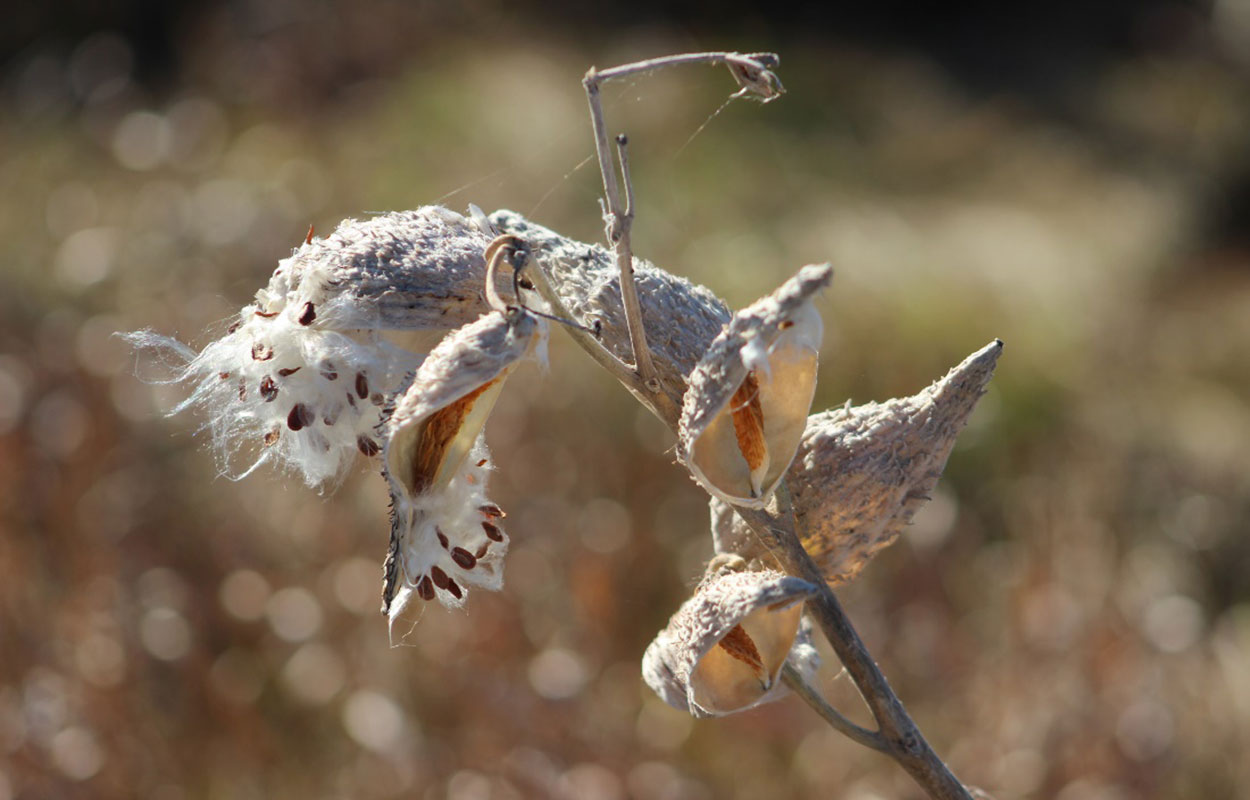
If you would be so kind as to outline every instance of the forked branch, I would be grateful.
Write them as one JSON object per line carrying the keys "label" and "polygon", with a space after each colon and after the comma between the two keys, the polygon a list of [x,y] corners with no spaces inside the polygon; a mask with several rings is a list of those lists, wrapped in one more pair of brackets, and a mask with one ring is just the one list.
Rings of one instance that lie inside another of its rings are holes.
{"label": "forked branch", "polygon": [[[819,586],[818,594],[808,601],[808,607],[863,697],[880,730],[872,732],[853,723],[830,706],[792,670],[786,674],[786,681],[835,728],[856,742],[889,755],[901,765],[931,797],[946,800],[971,800],[971,795],[927,743],[859,637],[846,614],[796,533],[794,516],[783,481],[772,504],[765,510],[734,507],[737,512],[788,573]],[[618,138],[623,196],[612,161],[600,96],[600,85],[609,80],[630,77],[666,67],[698,63],[727,65],[741,88],[734,96],[753,95],[767,102],[785,91],[771,69],[779,63],[773,54],[697,53],[648,60],[600,71],[592,68],[584,78],[605,192],[604,213],[607,237],[615,251],[620,276],[621,294],[634,356],[634,372],[622,377],[622,364],[593,336],[578,336],[576,341],[650,407],[657,408],[646,396],[658,394],[659,385],[649,351],[634,282],[630,236],[634,207],[624,135]],[[660,415],[677,432],[675,409]],[[550,300],[555,293],[542,292]]]}
{"label": "forked branch", "polygon": [[701,63],[726,65],[741,88],[734,96],[753,95],[767,102],[785,92],[780,82],[770,69],[780,63],[777,55],[764,53],[747,55],[727,52],[708,52],[665,57],[637,62],[601,71],[591,68],[583,80],[589,104],[598,160],[604,187],[603,213],[606,237],[616,253],[622,298],[636,373],[643,389],[651,397],[658,395],[661,388],[647,342],[635,286],[631,239],[634,210],[632,181],[630,177],[626,135],[616,136],[624,194],[618,183],[601,102],[600,85],[606,81],[634,76],[667,67]]}

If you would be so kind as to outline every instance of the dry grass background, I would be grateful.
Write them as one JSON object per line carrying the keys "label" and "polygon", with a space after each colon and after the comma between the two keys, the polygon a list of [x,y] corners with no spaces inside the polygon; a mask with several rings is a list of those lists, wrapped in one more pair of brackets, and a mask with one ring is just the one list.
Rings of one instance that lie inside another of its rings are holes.
{"label": "dry grass background", "polygon": [[[475,593],[464,613],[429,608],[404,647],[390,649],[377,598],[387,530],[383,482],[365,468],[330,495],[267,471],[236,484],[220,477],[192,418],[164,419],[179,390],[141,382],[117,331],[150,327],[202,346],[314,224],[325,235],[343,218],[430,203],[512,208],[572,236],[601,237],[592,147],[579,80],[586,67],[699,47],[760,47],[645,29],[598,44],[531,31],[444,31],[396,5],[385,14],[298,18],[244,33],[214,15],[187,40],[186,73],[157,92],[128,79],[126,43],[103,33],[27,50],[6,67],[0,149],[0,798],[576,797],[593,798],[917,797],[896,766],[832,733],[793,699],[727,719],[696,722],[664,706],[639,680],[641,651],[685,595],[710,552],[704,494],[673,464],[668,435],[557,331],[547,375],[530,366],[514,376],[488,428],[513,543],[502,594]],[[902,699],[958,775],[1004,799],[1242,798],[1250,771],[1250,256],[1215,225],[1250,136],[1245,70],[1233,61],[1178,52],[1108,61],[1075,96],[1080,124],[1044,113],[1019,96],[969,92],[915,53],[797,42],[780,47],[787,97],[767,107],[733,102],[691,139],[734,87],[724,71],[692,68],[607,89],[609,127],[630,132],[639,206],[635,251],[743,306],[807,262],[832,260],[838,275],[821,304],[827,331],[816,408],[915,392],[994,336],[1007,342],[997,375],[923,517],[841,597]],[[822,687],[845,709],[857,709],[853,689],[827,666]]]}

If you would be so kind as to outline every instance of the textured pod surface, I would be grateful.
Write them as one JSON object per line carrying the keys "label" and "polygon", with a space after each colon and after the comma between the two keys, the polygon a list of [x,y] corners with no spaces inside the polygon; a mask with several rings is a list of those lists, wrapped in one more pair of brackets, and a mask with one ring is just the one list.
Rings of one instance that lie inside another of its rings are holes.
{"label": "textured pod surface", "polygon": [[507,374],[545,334],[545,325],[526,312],[493,312],[445,337],[426,359],[390,410],[384,426],[384,470],[392,495],[391,540],[384,569],[383,612],[394,620],[414,593],[423,600],[439,599],[445,606],[462,605],[468,585],[497,590],[502,584],[501,560],[509,543],[499,524],[503,513],[486,498],[485,489],[490,467],[482,430]]}
{"label": "textured pod surface", "polygon": [[689,377],[690,386],[684,398],[679,434],[681,456],[701,484],[715,495],[738,504],[761,507],[786,472],[803,433],[815,388],[822,323],[812,303],[814,295],[829,284],[833,271],[828,265],[808,266],[767,297],[736,313]]}
{"label": "textured pod surface", "polygon": [[[691,598],[682,606],[647,649],[643,661],[643,676],[648,684],[666,703],[700,717],[734,713],[778,697],[779,673],[795,645],[800,628],[802,602],[816,591],[814,584],[774,571],[747,571],[712,567]],[[815,652],[808,640],[799,640],[800,648],[796,651],[801,669],[815,667]]]}
{"label": "textured pod surface", "polygon": [[[968,357],[940,380],[914,396],[829,410],[811,417],[787,477],[800,538],[828,581],[835,584],[855,579],[875,553],[892,544],[926,501],[939,480],[957,436],[966,423],[991,378],[1003,345],[997,340]],[[715,498],[710,503],[716,552],[735,553],[749,560],[763,555],[753,536],[727,505]]]}
{"label": "textured pod surface", "polygon": [[305,311],[310,305],[317,317],[337,329],[451,329],[470,322],[489,310],[483,292],[486,269],[483,253],[491,238],[476,221],[439,206],[426,206],[414,210],[385,213],[363,220],[345,220],[331,235],[303,243],[290,257],[280,262],[267,287],[257,294],[257,307],[267,312],[281,312],[288,304]]}
{"label": "textured pod surface", "polygon": [[[490,222],[502,232],[515,234],[527,240],[533,258],[540,263],[555,293],[575,320],[591,328],[599,327],[603,344],[621,361],[631,364],[633,356],[624,314],[614,253],[604,247],[571,240],[505,209],[490,214]],[[686,386],[686,378],[730,319],[730,309],[708,289],[671,274],[635,256],[635,278],[647,339],[663,390],[679,408]]]}
{"label": "textured pod surface", "polygon": [[[309,485],[323,484],[341,476],[359,453],[372,457],[381,449],[375,432],[383,403],[416,366],[420,357],[385,343],[373,330],[382,329],[452,328],[470,322],[489,310],[482,296],[486,271],[482,252],[490,240],[480,224],[439,206],[379,215],[363,221],[347,220],[325,239],[310,238],[279,264],[266,287],[239,314],[225,334],[198,353],[173,339],[144,331],[127,336],[134,345],[158,351],[180,369],[171,382],[193,384],[191,394],[173,413],[196,407],[205,411],[222,474],[241,479],[262,464],[272,462],[297,470]],[[244,457],[247,466],[234,466]]]}

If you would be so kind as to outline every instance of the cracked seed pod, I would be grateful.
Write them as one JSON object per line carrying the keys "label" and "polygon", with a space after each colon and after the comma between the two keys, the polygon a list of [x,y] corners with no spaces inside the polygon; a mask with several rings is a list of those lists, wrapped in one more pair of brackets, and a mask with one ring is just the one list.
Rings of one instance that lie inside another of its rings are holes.
{"label": "cracked seed pod", "polygon": [[[839,408],[812,415],[787,476],[799,537],[830,584],[852,581],[876,553],[893,543],[927,499],[939,480],[956,439],[986,388],[1003,347],[997,340],[965,359],[944,377],[913,397]],[[735,553],[749,560],[764,555],[749,530],[725,503],[713,498],[711,508],[716,552]]]}
{"label": "cracked seed pod", "polygon": [[677,611],[645,652],[642,667],[645,681],[668,704],[702,718],[740,711],[780,697],[782,685],[778,679],[783,665],[792,654],[801,670],[814,670],[817,660],[809,638],[799,638],[803,601],[816,592],[814,584],[774,571],[746,571],[743,560],[724,556],[714,559],[693,597]]}
{"label": "cracked seed pod", "polygon": [[482,429],[509,372],[545,335],[545,324],[523,310],[514,308],[504,312],[493,312],[445,337],[422,364],[384,422],[384,474],[390,486],[392,503],[391,538],[385,565],[382,610],[393,624],[414,594],[427,602],[436,598],[446,606],[461,607],[469,585],[497,591],[502,584],[502,562],[509,540],[498,524],[504,513],[485,496],[490,464]]}
{"label": "cracked seed pod", "polygon": [[[540,264],[549,283],[572,319],[599,332],[600,340],[621,362],[632,363],[633,356],[620,293],[619,277],[614,253],[602,246],[576,241],[529,221],[514,212],[502,209],[489,215],[491,223],[502,232],[515,234],[526,240],[532,258]],[[686,379],[731,317],[728,307],[708,289],[671,274],[642,259],[634,257],[635,278],[644,326],[661,387],[678,408],[686,389]]]}
{"label": "cracked seed pod", "polygon": [[711,493],[734,504],[762,507],[787,470],[804,430],[816,382],[822,322],[812,303],[815,293],[829,284],[832,274],[830,265],[808,266],[770,295],[738,313],[710,347],[690,377],[690,387],[685,396],[679,432],[681,457],[699,482]]}
{"label": "cracked seed pod", "polygon": [[[446,209],[434,206],[382,215],[363,221],[347,220],[325,240],[309,239],[278,265],[266,288],[259,290],[253,303],[243,308],[225,335],[197,353],[176,340],[147,331],[127,335],[137,347],[155,350],[179,365],[173,383],[193,382],[192,394],[171,413],[197,407],[204,409],[222,473],[238,480],[268,461],[297,470],[311,487],[333,481],[342,475],[358,453],[373,457],[380,447],[375,434],[383,401],[418,364],[418,357],[384,341],[375,329],[452,328],[471,321],[490,309],[482,295],[486,269],[482,253],[490,240],[480,225]],[[257,452],[245,468],[231,466],[240,451]]]}

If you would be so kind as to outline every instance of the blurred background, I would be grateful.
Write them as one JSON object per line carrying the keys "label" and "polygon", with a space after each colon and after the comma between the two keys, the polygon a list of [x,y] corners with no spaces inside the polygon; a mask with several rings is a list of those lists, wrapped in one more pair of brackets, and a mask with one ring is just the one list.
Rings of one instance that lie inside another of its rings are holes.
{"label": "blurred background", "polygon": [[[638,203],[636,253],[710,286],[738,308],[810,262],[833,261],[838,277],[821,302],[827,331],[816,408],[913,394],[995,336],[1007,343],[998,371],[925,513],[840,596],[867,643],[932,744],[962,778],[1002,799],[1244,798],[1250,782],[1250,61],[1250,1],[1048,3],[715,4],[470,2],[454,10],[436,2],[83,0],[7,7],[0,52],[0,800],[36,798],[750,798],[767,797],[918,798],[918,790],[895,764],[836,735],[793,698],[723,720],[696,721],[663,705],[639,680],[642,650],[684,598],[710,552],[705,495],[673,463],[672,438],[556,330],[549,374],[527,366],[514,377],[487,429],[512,542],[502,593],[475,592],[462,613],[429,608],[403,647],[391,648],[377,605],[388,528],[384,484],[367,464],[331,494],[264,470],[239,484],[220,477],[194,416],[164,417],[184,391],[152,383],[114,332],[150,327],[202,347],[314,225],[325,236],[344,218],[432,203],[512,208],[568,235],[599,240],[598,182],[580,77],[588,67],[700,49],[778,50],[788,95],[771,105],[725,100],[736,87],[723,69],[691,68],[606,87],[608,127],[629,132]],[[853,690],[830,656],[820,686],[839,706],[866,722]]]}

